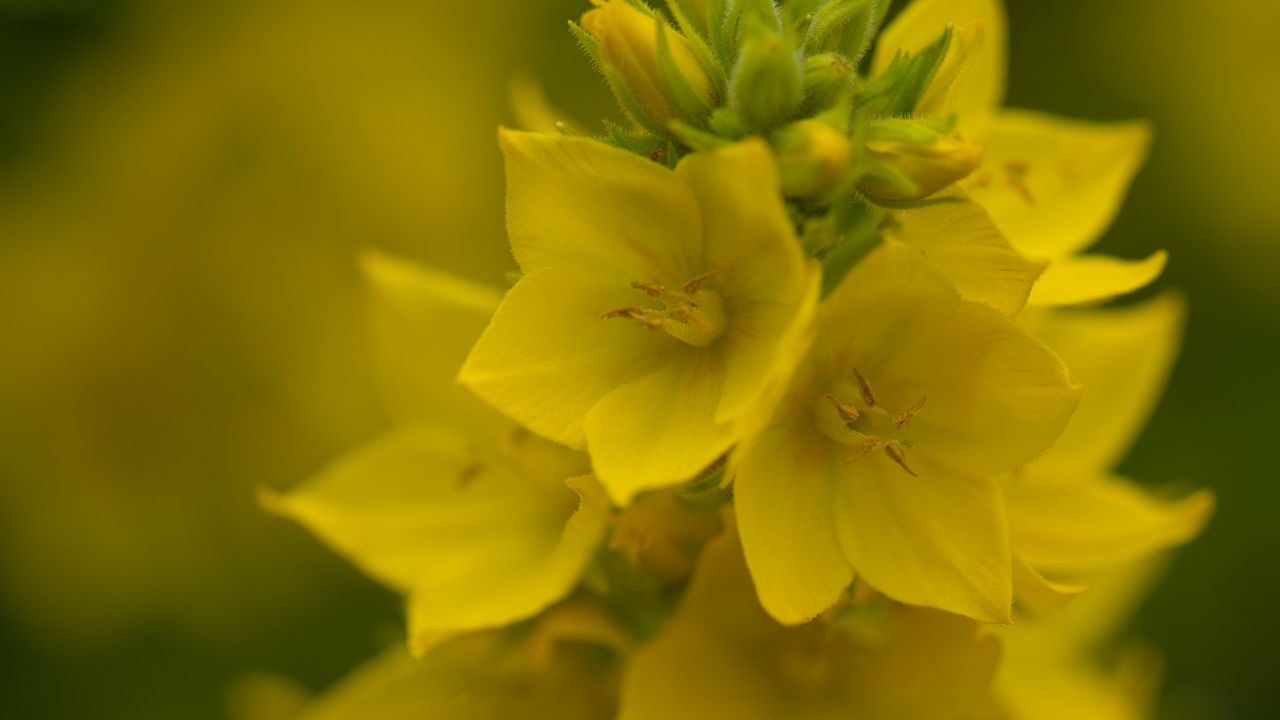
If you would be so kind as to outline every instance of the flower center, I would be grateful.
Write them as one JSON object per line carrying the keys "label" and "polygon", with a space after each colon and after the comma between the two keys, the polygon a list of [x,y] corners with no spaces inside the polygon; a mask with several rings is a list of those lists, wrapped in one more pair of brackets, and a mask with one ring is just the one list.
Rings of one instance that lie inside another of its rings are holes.
{"label": "flower center", "polygon": [[902,411],[894,413],[884,408],[868,381],[858,370],[853,369],[852,378],[839,380],[831,390],[815,399],[813,410],[818,429],[827,437],[852,449],[852,454],[845,460],[846,464],[857,462],[878,449],[911,476],[917,475],[909,464],[906,452],[913,445],[904,435],[911,422],[924,406],[927,399],[923,397]]}
{"label": "flower center", "polygon": [[722,300],[716,291],[702,287],[704,282],[717,272],[712,270],[684,283],[678,290],[670,290],[661,284],[650,282],[633,282],[630,287],[644,293],[651,299],[661,300],[664,305],[661,309],[649,307],[629,307],[617,309],[604,314],[603,319],[626,318],[636,321],[652,330],[661,331],[692,346],[704,347],[710,344],[724,332],[727,322]]}

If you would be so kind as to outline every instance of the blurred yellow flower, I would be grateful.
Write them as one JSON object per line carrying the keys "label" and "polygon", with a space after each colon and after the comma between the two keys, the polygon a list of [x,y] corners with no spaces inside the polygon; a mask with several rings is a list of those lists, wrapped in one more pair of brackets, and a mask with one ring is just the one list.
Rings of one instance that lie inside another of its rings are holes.
{"label": "blurred yellow flower", "polygon": [[1178,350],[1185,311],[1180,298],[1167,294],[1142,304],[1122,309],[1086,311],[1039,311],[1023,318],[1029,330],[1061,354],[1082,386],[1079,409],[1053,448],[1008,478],[1005,490],[1015,553],[1029,565],[1053,578],[1081,582],[1093,574],[1141,559],[1196,537],[1206,523],[1214,505],[1213,494],[1205,489],[1180,498],[1152,493],[1114,475],[1114,469],[1140,430],[1162,392]]}
{"label": "blurred yellow flower", "polygon": [[1059,358],[992,309],[963,299],[916,251],[892,241],[863,260],[819,309],[814,342],[769,428],[739,450],[735,497],[743,545],[763,606],[785,623],[805,622],[833,605],[856,574],[895,600],[939,608],[991,623],[1011,620],[1011,560],[1004,506],[997,475],[1033,459],[1057,438],[1075,407],[1076,393]]}
{"label": "blurred yellow flower", "polygon": [[530,617],[571,592],[603,537],[610,509],[602,490],[588,473],[587,457],[532,436],[493,412],[452,382],[457,369],[498,303],[498,292],[380,255],[370,254],[364,265],[375,294],[376,353],[383,387],[398,403],[401,426],[386,436],[342,458],[316,478],[284,496],[266,495],[267,506],[297,519],[379,581],[407,593],[411,643],[419,649],[439,633],[498,626]]}
{"label": "blurred yellow flower", "polygon": [[916,0],[882,34],[873,63],[874,73],[884,70],[898,50],[915,51],[933,42],[949,23],[962,26],[930,91],[945,87],[946,102],[934,102],[920,109],[942,115],[954,113],[963,138],[983,146],[983,164],[959,185],[980,204],[1019,251],[1051,261],[1029,298],[1032,305],[1074,305],[1109,299],[1145,287],[1163,271],[1167,258],[1163,250],[1139,262],[1078,254],[1101,236],[1116,214],[1134,176],[1144,162],[1150,142],[1150,128],[1142,122],[1104,124],[1065,120],[1033,112],[1001,109],[1005,90],[1007,26],[1000,0]]}
{"label": "blurred yellow flower", "polygon": [[707,718],[825,720],[854,717],[867,720],[917,720],[972,717],[989,707],[991,683],[1000,654],[997,641],[981,636],[978,623],[939,611],[897,605],[877,597],[844,612],[867,615],[860,619],[827,618],[799,627],[784,627],[771,618],[755,598],[739,544],[730,530],[706,547],[679,609],[655,640],[637,652],[625,675],[620,720],[701,720]]}
{"label": "blurred yellow flower", "polygon": [[508,220],[513,252],[523,272],[465,363],[459,378],[486,401],[535,432],[574,448],[589,448],[595,472],[617,502],[624,504],[639,491],[690,479],[730,449],[738,437],[737,424],[756,407],[795,348],[816,300],[817,274],[805,260],[779,196],[779,180],[766,146],[756,140],[720,151],[689,156],[673,172],[643,158],[589,140],[506,132],[502,136],[509,177]]}

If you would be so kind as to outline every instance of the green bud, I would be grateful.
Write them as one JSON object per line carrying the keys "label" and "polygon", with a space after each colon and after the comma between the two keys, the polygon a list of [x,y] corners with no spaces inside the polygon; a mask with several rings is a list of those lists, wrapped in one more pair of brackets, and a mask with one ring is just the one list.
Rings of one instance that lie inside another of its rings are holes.
{"label": "green bud", "polygon": [[981,164],[982,150],[979,146],[942,133],[920,122],[904,119],[876,120],[870,127],[860,160],[862,176],[857,189],[872,200],[893,203],[909,202],[926,198],[969,175]]}
{"label": "green bud", "polygon": [[852,148],[849,138],[842,132],[823,121],[809,119],[790,124],[773,134],[772,140],[784,195],[796,198],[808,198],[820,196],[837,185],[849,170],[852,160]]}
{"label": "green bud", "polygon": [[787,39],[773,34],[763,34],[745,43],[740,59],[731,79],[732,103],[752,130],[761,131],[774,127],[792,118],[797,114],[804,99],[803,69],[794,44]]}
{"label": "green bud", "polygon": [[804,64],[804,105],[806,115],[819,114],[842,100],[847,99],[852,93],[856,66],[843,56],[836,53],[825,53],[807,58]]}
{"label": "green bud", "polygon": [[593,49],[620,103],[635,120],[653,130],[665,133],[671,120],[679,117],[701,123],[710,112],[714,97],[713,83],[692,49],[687,38],[669,27],[660,17],[643,12],[625,0],[596,0],[597,7],[583,14],[581,26],[594,42]]}
{"label": "green bud", "polygon": [[851,59],[855,63],[859,61],[869,47],[888,3],[877,0],[830,0],[815,12],[805,39],[805,48],[810,53],[837,52]]}

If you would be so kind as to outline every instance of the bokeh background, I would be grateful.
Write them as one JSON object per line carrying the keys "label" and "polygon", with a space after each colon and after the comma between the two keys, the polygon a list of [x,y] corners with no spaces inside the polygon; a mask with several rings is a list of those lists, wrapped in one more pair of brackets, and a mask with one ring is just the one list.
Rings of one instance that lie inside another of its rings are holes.
{"label": "bokeh background", "polygon": [[[0,716],[17,718],[224,718],[260,672],[296,679],[300,692],[325,686],[398,633],[398,602],[311,541],[302,531],[257,509],[255,487],[288,487],[384,425],[368,376],[362,288],[352,259],[359,247],[376,246],[497,284],[509,267],[502,230],[502,178],[493,128],[510,120],[508,83],[521,73],[542,78],[552,99],[574,117],[597,118],[611,107],[564,28],[586,0],[45,0],[0,0]],[[1151,118],[1159,131],[1154,153],[1102,250],[1134,258],[1167,247],[1174,259],[1161,285],[1182,288],[1192,303],[1187,343],[1168,396],[1123,470],[1146,481],[1212,487],[1219,494],[1219,511],[1203,539],[1181,552],[1128,631],[1163,648],[1167,675],[1161,718],[1280,718],[1278,580],[1280,483],[1274,456],[1280,404],[1280,205],[1274,191],[1280,166],[1280,4],[1270,0],[1080,0],[1070,3],[1012,0],[1011,104],[1093,119]]]}

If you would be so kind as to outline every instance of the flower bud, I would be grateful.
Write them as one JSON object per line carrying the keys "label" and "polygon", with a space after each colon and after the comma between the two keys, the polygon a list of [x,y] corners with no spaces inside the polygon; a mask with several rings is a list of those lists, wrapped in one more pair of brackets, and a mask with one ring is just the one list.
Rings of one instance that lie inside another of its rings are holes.
{"label": "flower bud", "polygon": [[836,53],[825,53],[807,58],[804,65],[804,85],[806,114],[815,114],[820,113],[842,101],[846,101],[852,92],[856,66],[843,56]]}
{"label": "flower bud", "polygon": [[788,40],[777,35],[766,33],[746,43],[732,79],[733,103],[753,131],[766,130],[795,117],[804,99],[803,69],[798,59],[796,50]]}
{"label": "flower bud", "polygon": [[818,196],[833,186],[848,170],[851,164],[851,143],[845,134],[823,121],[810,119],[797,122],[783,128],[772,136],[783,192],[787,197],[804,198]]}
{"label": "flower bud", "polygon": [[[667,26],[661,19],[643,12],[624,0],[592,0],[596,7],[583,15],[581,25],[598,43],[600,59],[607,71],[617,73],[610,78],[620,102],[631,113],[644,115],[635,119],[664,130],[674,118],[701,120],[687,117],[691,112],[689,105],[705,105],[707,114],[713,99],[712,82],[684,36]],[[674,72],[664,77],[660,53],[669,52],[670,67]],[[659,32],[664,34],[665,42],[659,43]]]}
{"label": "flower bud", "polygon": [[982,163],[981,147],[949,135],[944,135],[920,123],[908,120],[894,120],[876,121],[864,146],[864,175],[858,186],[859,191],[871,199],[892,202],[907,202],[925,198],[969,175]]}

